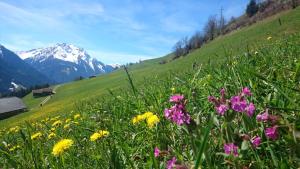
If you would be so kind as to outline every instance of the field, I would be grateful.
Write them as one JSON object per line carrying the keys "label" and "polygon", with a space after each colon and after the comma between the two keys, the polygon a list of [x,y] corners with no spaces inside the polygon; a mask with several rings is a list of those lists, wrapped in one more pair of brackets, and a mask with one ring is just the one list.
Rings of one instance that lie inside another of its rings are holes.
{"label": "field", "polygon": [[[40,102],[29,95],[23,99],[30,106],[31,111],[1,122],[0,166],[4,168],[80,168],[161,168],[175,166],[185,168],[246,168],[296,168],[300,166],[299,137],[300,123],[299,119],[300,91],[299,83],[300,79],[300,7],[295,10],[286,12],[217,39],[184,57],[165,64],[158,64],[160,60],[170,60],[170,56],[151,60],[129,67],[129,74],[122,70],[95,78],[65,84],[58,89],[56,94],[44,107],[35,106]],[[279,26],[277,18],[280,17],[283,25]],[[195,62],[197,66],[193,68]]]}

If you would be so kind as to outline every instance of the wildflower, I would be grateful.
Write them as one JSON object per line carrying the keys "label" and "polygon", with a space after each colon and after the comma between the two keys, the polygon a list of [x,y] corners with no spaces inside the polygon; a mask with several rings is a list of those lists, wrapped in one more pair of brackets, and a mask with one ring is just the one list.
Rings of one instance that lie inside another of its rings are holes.
{"label": "wildflower", "polygon": [[271,40],[272,38],[270,35],[267,39],[267,40]]}
{"label": "wildflower", "polygon": [[229,155],[232,154],[235,156],[238,156],[238,147],[232,143],[229,143],[224,145],[224,149],[225,153]]}
{"label": "wildflower", "polygon": [[184,98],[184,96],[182,95],[177,95],[179,94],[175,95],[174,95],[170,97],[169,101],[175,103],[181,102]]}
{"label": "wildflower", "polygon": [[175,90],[175,87],[172,87],[171,90],[173,92],[175,92],[176,88]]}
{"label": "wildflower", "polygon": [[228,106],[224,104],[222,104],[216,107],[217,112],[221,115],[224,115],[227,110],[228,110]]}
{"label": "wildflower", "polygon": [[145,112],[142,116],[142,118],[143,120],[148,118],[154,114],[151,112]]}
{"label": "wildflower", "polygon": [[252,117],[255,111],[255,105],[252,103],[251,103],[245,108],[246,114],[250,117]]}
{"label": "wildflower", "polygon": [[39,133],[36,133],[31,136],[31,140],[34,140],[42,137],[42,133],[41,132],[37,132]]}
{"label": "wildflower", "polygon": [[18,144],[17,146],[13,146],[13,147],[9,149],[10,152],[15,151],[15,150],[20,148],[20,146]]}
{"label": "wildflower", "polygon": [[56,137],[56,134],[52,132],[48,135],[48,139],[52,139],[52,138]]}
{"label": "wildflower", "polygon": [[95,141],[99,139],[100,139],[100,138],[105,136],[105,137],[109,135],[109,132],[104,130],[99,130],[101,131],[96,132],[90,136],[90,141]]}
{"label": "wildflower", "polygon": [[65,123],[68,123],[72,120],[69,118],[65,120]]}
{"label": "wildflower", "polygon": [[171,158],[173,159],[167,161],[167,169],[172,169],[175,165],[176,161],[176,157]]}
{"label": "wildflower", "polygon": [[267,128],[265,129],[265,133],[266,137],[272,139],[272,140],[276,140],[278,137],[278,132],[277,128],[279,127],[275,126],[272,126],[274,127]]}
{"label": "wildflower", "polygon": [[62,123],[62,121],[60,120],[55,121],[52,125],[54,127],[60,126]]}
{"label": "wildflower", "polygon": [[270,121],[272,123],[276,123],[278,121],[278,117],[275,115],[271,115],[267,112],[270,110],[266,109],[266,111],[264,113],[260,114],[259,113],[256,117],[256,120],[259,122],[266,122]]}
{"label": "wildflower", "polygon": [[143,120],[143,116],[142,115],[138,115],[136,116],[132,119],[132,123],[135,124]]}
{"label": "wildflower", "polygon": [[65,124],[63,128],[65,129],[69,129],[70,128],[70,124],[66,124],[66,126]]}
{"label": "wildflower", "polygon": [[72,146],[74,142],[72,141],[74,140],[68,139],[63,139],[61,140],[57,143],[55,144],[53,148],[52,153],[55,156],[59,156],[61,155]]}
{"label": "wildflower", "polygon": [[82,116],[80,114],[76,114],[75,116],[74,114],[74,118],[75,120],[80,118]]}
{"label": "wildflower", "polygon": [[53,126],[50,130],[52,132],[54,132],[56,130]]}
{"label": "wildflower", "polygon": [[159,156],[160,152],[160,150],[156,147],[155,146],[154,152],[154,156],[157,157]]}
{"label": "wildflower", "polygon": [[218,115],[224,115],[226,111],[228,111],[229,108],[226,102],[225,95],[225,90],[223,87],[220,91],[221,98],[218,99],[213,96],[209,96],[208,98],[209,102],[213,103],[215,106],[216,111],[220,114]]}
{"label": "wildflower", "polygon": [[159,118],[155,115],[151,115],[153,116],[148,117],[146,121],[149,128],[151,128],[156,124],[159,122]]}
{"label": "wildflower", "polygon": [[244,87],[242,91],[242,95],[249,96],[253,95],[252,94],[249,88],[248,87]]}
{"label": "wildflower", "polygon": [[256,136],[251,139],[251,143],[253,144],[254,148],[258,147],[261,143],[261,138],[262,137]]}
{"label": "wildflower", "polygon": [[244,112],[246,107],[247,107],[247,103],[245,99],[240,96],[233,96],[230,101],[231,101],[231,107],[234,111],[239,112]]}
{"label": "wildflower", "polygon": [[20,128],[19,126],[16,126],[11,128],[10,127],[9,132],[14,132],[15,133],[19,132]]}

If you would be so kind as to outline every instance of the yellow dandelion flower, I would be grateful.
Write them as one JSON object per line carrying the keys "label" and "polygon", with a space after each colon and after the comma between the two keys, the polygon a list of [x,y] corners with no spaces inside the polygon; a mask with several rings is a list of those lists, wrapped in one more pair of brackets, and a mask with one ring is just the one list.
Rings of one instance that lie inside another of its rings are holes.
{"label": "yellow dandelion flower", "polygon": [[100,130],[100,131],[93,133],[90,137],[90,141],[95,141],[101,138],[101,137],[105,137],[109,135],[109,132],[105,130]]}
{"label": "yellow dandelion flower", "polygon": [[42,137],[42,133],[40,132],[38,132],[32,135],[31,136],[31,140],[34,140]]}
{"label": "yellow dandelion flower", "polygon": [[55,156],[59,156],[61,155],[72,146],[74,142],[72,141],[74,140],[68,139],[63,139],[61,140],[57,143],[55,144],[53,148],[52,153]]}
{"label": "yellow dandelion flower", "polygon": [[48,135],[48,139],[51,139],[57,136],[56,135],[54,132],[52,132]]}
{"label": "yellow dandelion flower", "polygon": [[148,118],[152,116],[154,114],[151,112],[146,112],[142,115],[143,119],[143,120]]}
{"label": "yellow dandelion flower", "polygon": [[66,124],[66,126],[65,124],[63,128],[65,129],[69,129],[70,128],[70,124]]}
{"label": "yellow dandelion flower", "polygon": [[65,123],[68,123],[72,120],[69,118],[65,120]]}
{"label": "yellow dandelion flower", "polygon": [[62,123],[62,121],[60,120],[55,121],[52,125],[54,127],[60,126]]}
{"label": "yellow dandelion flower", "polygon": [[74,114],[74,118],[75,120],[80,118],[82,116],[80,114],[76,114],[75,116]]}
{"label": "yellow dandelion flower", "polygon": [[142,115],[138,115],[136,116],[132,119],[132,123],[135,124],[145,119],[144,118]]}
{"label": "yellow dandelion flower", "polygon": [[146,121],[149,128],[151,128],[160,121],[157,115],[153,115],[149,117],[149,119],[148,117]]}
{"label": "yellow dandelion flower", "polygon": [[267,40],[271,40],[272,38],[270,35],[267,39]]}

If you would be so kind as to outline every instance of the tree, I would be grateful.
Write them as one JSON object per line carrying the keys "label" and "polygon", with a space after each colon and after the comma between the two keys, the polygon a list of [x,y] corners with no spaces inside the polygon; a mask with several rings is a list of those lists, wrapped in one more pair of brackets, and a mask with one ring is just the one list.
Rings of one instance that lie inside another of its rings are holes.
{"label": "tree", "polygon": [[173,48],[174,52],[174,56],[175,55],[173,59],[176,59],[180,57],[181,55],[182,57],[183,51],[183,44],[181,40],[179,41],[175,44]]}
{"label": "tree", "polygon": [[259,7],[257,3],[256,4],[256,0],[250,0],[249,4],[247,5],[246,12],[247,16],[251,17],[255,15],[258,11]]}
{"label": "tree", "polygon": [[205,35],[205,37],[209,40],[213,40],[215,37],[216,32],[217,34],[217,20],[215,14],[214,16],[210,16],[206,24],[204,29]]}

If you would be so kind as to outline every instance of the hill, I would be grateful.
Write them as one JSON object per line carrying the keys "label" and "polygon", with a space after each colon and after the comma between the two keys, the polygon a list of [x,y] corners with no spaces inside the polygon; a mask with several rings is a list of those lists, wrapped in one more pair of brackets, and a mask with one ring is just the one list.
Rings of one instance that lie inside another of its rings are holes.
{"label": "hill", "polygon": [[2,92],[4,93],[9,92],[9,88],[13,85],[17,86],[18,85],[29,87],[40,84],[53,83],[53,80],[50,79],[43,75],[39,72],[26,63],[13,52],[0,45],[0,83],[0,93]]}
{"label": "hill", "polygon": [[[152,78],[154,77],[163,78],[170,73],[175,74],[179,72],[187,71],[192,69],[192,65],[196,62],[198,65],[205,64],[209,61],[211,65],[213,65],[225,59],[224,53],[229,53],[232,55],[244,53],[248,50],[253,50],[267,41],[267,37],[272,36],[274,41],[275,40],[288,35],[299,32],[300,22],[300,10],[298,7],[297,9],[281,13],[251,26],[233,32],[227,35],[218,38],[201,48],[194,51],[185,57],[173,61],[166,64],[159,64],[160,61],[165,60],[170,60],[171,55],[156,59],[148,60],[136,65],[129,67],[129,71],[133,78],[135,84],[143,84],[144,78]],[[30,105],[31,110],[28,112],[0,122],[0,126],[6,126],[7,124],[14,125],[25,120],[30,120],[47,116],[51,114],[56,114],[62,112],[68,112],[74,109],[74,105],[80,101],[96,98],[98,98],[109,93],[108,90],[114,90],[122,88],[128,88],[127,76],[123,69],[118,71],[92,79],[87,79],[80,81],[65,84],[58,89],[56,95],[44,106],[40,108],[37,101],[30,94],[23,99],[25,103]],[[280,27],[278,21],[280,17],[282,24]]]}

